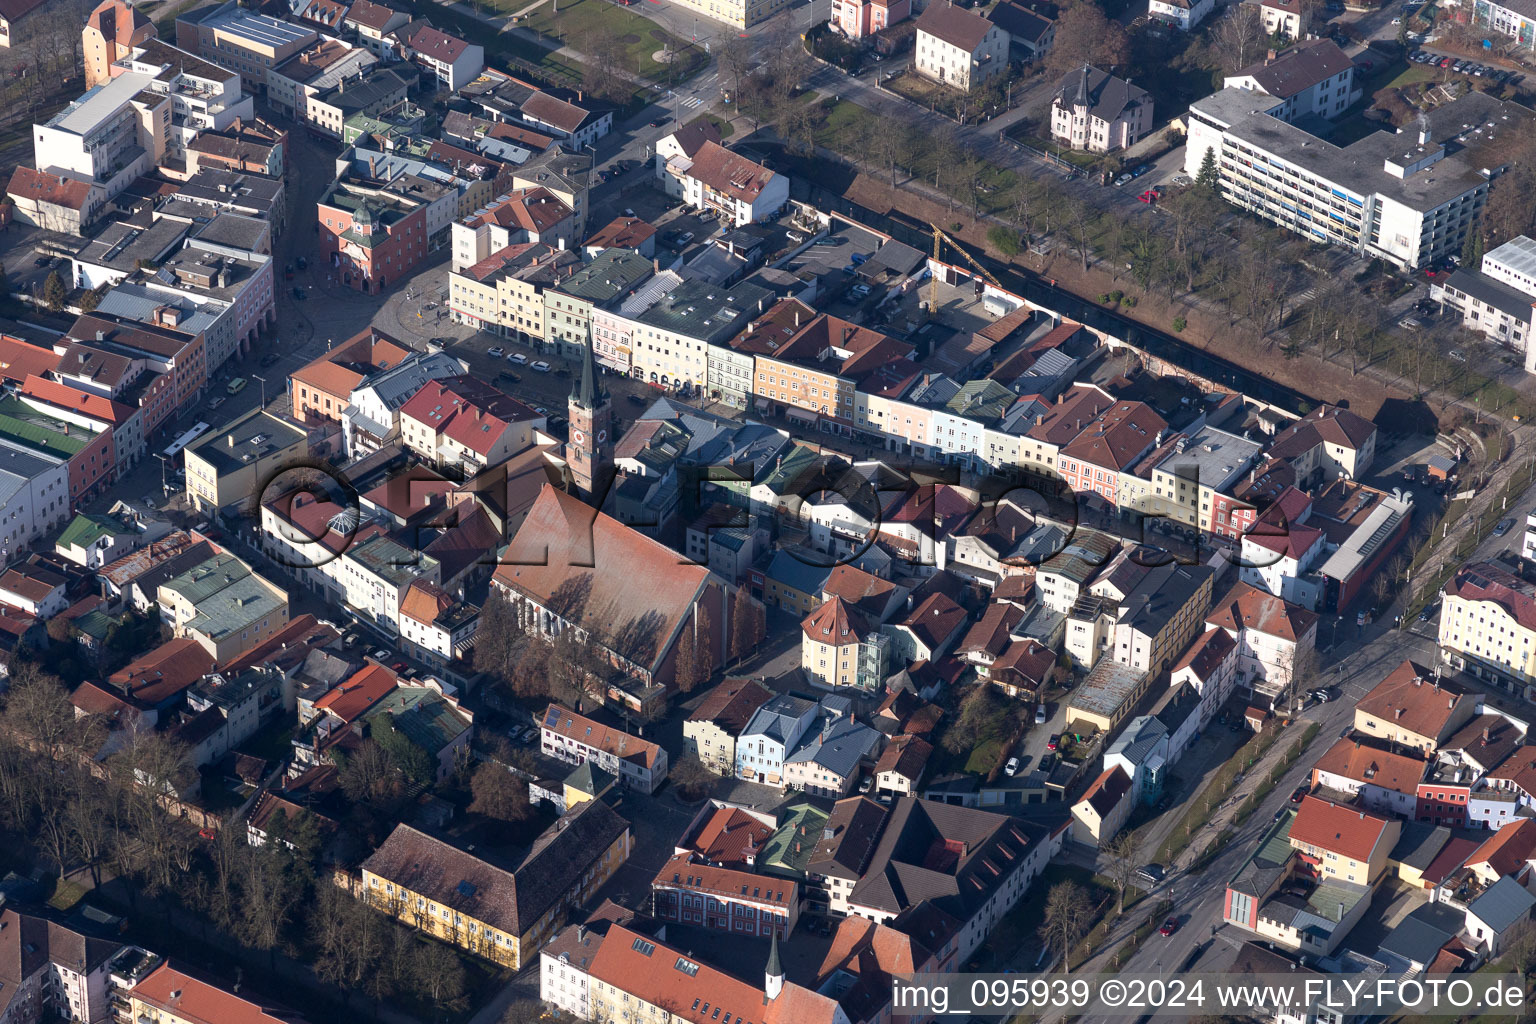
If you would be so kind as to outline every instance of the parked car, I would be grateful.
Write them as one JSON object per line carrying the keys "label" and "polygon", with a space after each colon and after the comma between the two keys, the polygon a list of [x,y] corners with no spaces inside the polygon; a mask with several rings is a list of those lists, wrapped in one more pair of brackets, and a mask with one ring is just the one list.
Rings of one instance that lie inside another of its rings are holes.
{"label": "parked car", "polygon": [[1036,706],[1035,717],[1035,725],[1044,724],[1047,719],[1047,710],[1045,704],[1042,703]]}
{"label": "parked car", "polygon": [[657,128],[667,123],[672,119],[668,116],[664,115],[656,118],[648,123],[648,127]]}
{"label": "parked car", "polygon": [[1454,59],[1449,57],[1439,59],[1438,66],[1443,69],[1452,67],[1454,63]]}
{"label": "parked car", "polygon": [[501,346],[492,346],[488,351],[488,355],[494,358],[500,358],[504,356],[506,350]]}
{"label": "parked car", "polygon": [[230,381],[226,388],[227,394],[231,396],[236,395],[246,387],[248,383],[244,377],[237,377]]}
{"label": "parked car", "polygon": [[1047,746],[1048,751],[1054,751],[1058,750],[1060,739],[1060,734],[1052,734],[1049,739]]}
{"label": "parked car", "polygon": [[1137,869],[1137,875],[1145,880],[1153,882],[1159,882],[1163,880],[1166,874],[1162,865],[1154,862],[1144,865]]}
{"label": "parked car", "polygon": [[1495,526],[1493,530],[1494,536],[1504,536],[1513,526],[1515,521],[1511,518],[1503,518]]}
{"label": "parked car", "polygon": [[539,373],[547,373],[551,371],[551,366],[547,361],[541,360],[536,360],[530,364],[530,368]]}
{"label": "parked car", "polygon": [[506,357],[508,361],[518,365],[527,365],[528,361],[526,357],[522,354],[517,352],[511,352]]}
{"label": "parked car", "polygon": [[259,361],[260,368],[267,368],[277,363],[280,358],[276,353],[270,352],[263,355]]}
{"label": "parked car", "polygon": [[1421,622],[1428,622],[1432,620],[1439,609],[1438,604],[1431,604],[1423,609],[1420,613],[1418,619]]}
{"label": "parked car", "polygon": [[1010,757],[1004,768],[1004,772],[1006,776],[1011,777],[1015,776],[1020,767],[1020,762],[1018,757]]}
{"label": "parked car", "polygon": [[1139,194],[1137,198],[1140,202],[1150,204],[1155,203],[1161,195],[1156,189],[1149,189]]}
{"label": "parked car", "polygon": [[1115,179],[1113,183],[1115,187],[1120,187],[1133,180],[1134,175],[1126,173]]}
{"label": "parked car", "polygon": [[208,402],[207,407],[210,411],[215,410],[224,404],[228,399],[224,396],[218,396]]}
{"label": "parked car", "polygon": [[1306,785],[1301,785],[1292,793],[1291,800],[1292,803],[1300,803],[1310,792],[1310,787]]}
{"label": "parked car", "polygon": [[284,270],[285,279],[289,280],[293,279],[295,269],[293,264],[286,264]]}
{"label": "parked car", "polygon": [[307,295],[302,287],[298,286],[294,286],[291,290],[291,293],[294,299],[300,301],[307,299]]}
{"label": "parked car", "polygon": [[307,259],[303,256],[297,256],[296,261],[297,269],[302,270],[307,269]]}
{"label": "parked car", "polygon": [[498,384],[514,384],[519,383],[522,379],[520,375],[512,372],[503,372],[498,374],[496,379]]}
{"label": "parked car", "polygon": [[627,395],[627,400],[632,404],[639,406],[644,406],[647,404],[647,400],[644,396],[633,394]]}
{"label": "parked car", "polygon": [[818,239],[813,244],[819,246],[826,246],[842,244],[843,238],[836,236],[830,236]]}
{"label": "parked car", "polygon": [[678,248],[688,245],[694,239],[695,235],[692,231],[685,231],[677,236],[675,244]]}
{"label": "parked car", "polygon": [[1466,354],[1460,349],[1452,349],[1448,354],[1452,360],[1465,363],[1467,360]]}

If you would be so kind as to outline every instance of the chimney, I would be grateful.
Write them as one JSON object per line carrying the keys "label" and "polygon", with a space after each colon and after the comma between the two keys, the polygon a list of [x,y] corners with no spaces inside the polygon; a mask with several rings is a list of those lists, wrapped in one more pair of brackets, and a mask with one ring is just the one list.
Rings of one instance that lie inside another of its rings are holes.
{"label": "chimney", "polygon": [[1455,706],[1455,701],[1454,697],[1448,699],[1448,710],[1454,710]]}
{"label": "chimney", "polygon": [[227,444],[229,448],[233,449],[235,446],[235,440],[234,435],[231,433],[227,435]]}
{"label": "chimney", "polygon": [[1267,66],[1274,62],[1277,56],[1277,52],[1273,49],[1268,49],[1265,61],[1265,66]]}

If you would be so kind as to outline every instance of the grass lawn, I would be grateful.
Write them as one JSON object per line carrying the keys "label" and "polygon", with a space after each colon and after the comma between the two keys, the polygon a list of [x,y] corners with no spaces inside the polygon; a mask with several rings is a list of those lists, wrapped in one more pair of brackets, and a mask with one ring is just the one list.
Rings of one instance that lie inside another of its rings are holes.
{"label": "grass lawn", "polygon": [[[657,82],[676,82],[684,80],[703,66],[708,60],[700,48],[669,34],[641,15],[607,0],[558,0],[558,11],[554,2],[546,3],[521,20],[519,25],[582,50],[582,40],[603,32],[612,33],[623,54],[623,67]],[[653,55],[665,47],[674,52],[672,66],[655,62]],[[520,9],[527,6],[526,0],[496,0],[507,9]]]}

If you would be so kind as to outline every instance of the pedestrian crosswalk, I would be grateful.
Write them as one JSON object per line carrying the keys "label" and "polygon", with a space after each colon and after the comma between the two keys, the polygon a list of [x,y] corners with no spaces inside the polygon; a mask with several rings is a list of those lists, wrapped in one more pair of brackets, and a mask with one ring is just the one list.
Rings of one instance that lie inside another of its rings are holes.
{"label": "pedestrian crosswalk", "polygon": [[692,109],[701,105],[704,101],[698,97],[691,97],[681,101],[680,106],[686,109]]}

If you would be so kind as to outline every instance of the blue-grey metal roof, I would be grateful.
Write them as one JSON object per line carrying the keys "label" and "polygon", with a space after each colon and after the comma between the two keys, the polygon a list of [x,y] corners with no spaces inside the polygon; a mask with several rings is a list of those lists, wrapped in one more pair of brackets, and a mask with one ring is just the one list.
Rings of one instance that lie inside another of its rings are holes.
{"label": "blue-grey metal roof", "polygon": [[781,694],[773,698],[755,712],[742,733],[742,738],[749,736],[761,736],[783,743],[788,743],[796,723],[818,705],[811,701],[785,694]]}
{"label": "blue-grey metal roof", "polygon": [[381,371],[359,383],[359,390],[371,388],[387,408],[398,410],[429,381],[464,374],[464,365],[454,358],[444,353],[414,353],[395,367]]}
{"label": "blue-grey metal roof", "polygon": [[1530,916],[1532,909],[1536,904],[1536,898],[1512,877],[1504,876],[1487,889],[1469,905],[1468,910],[1497,933],[1502,934],[1519,921]]}
{"label": "blue-grey metal roof", "polygon": [[1428,965],[1442,947],[1462,930],[1465,920],[1463,914],[1444,904],[1438,903],[1425,903],[1414,910],[1395,927],[1380,944],[1381,951],[1393,954],[1415,964]]}
{"label": "blue-grey metal roof", "polygon": [[845,779],[855,771],[860,760],[871,755],[879,744],[880,735],[876,730],[843,716],[828,721],[828,715],[822,714],[807,735],[805,744],[785,758],[785,764],[812,762]]}
{"label": "blue-grey metal roof", "polygon": [[1148,715],[1135,718],[1121,733],[1109,747],[1106,752],[1106,756],[1120,755],[1134,765],[1140,765],[1152,751],[1156,745],[1168,735],[1168,730],[1156,717]]}
{"label": "blue-grey metal roof", "polygon": [[831,571],[830,567],[812,564],[797,557],[787,550],[780,550],[774,556],[765,574],[767,578],[805,594],[816,595],[820,593]]}

